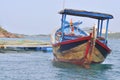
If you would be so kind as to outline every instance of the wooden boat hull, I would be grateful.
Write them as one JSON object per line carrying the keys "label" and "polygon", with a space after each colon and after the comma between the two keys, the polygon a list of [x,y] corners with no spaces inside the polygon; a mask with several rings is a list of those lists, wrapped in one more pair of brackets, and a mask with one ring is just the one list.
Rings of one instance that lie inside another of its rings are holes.
{"label": "wooden boat hull", "polygon": [[88,37],[84,37],[75,39],[73,40],[69,40],[55,44],[53,44],[53,48],[54,60],[56,61],[67,62],[75,64],[80,65],[88,63],[91,64],[96,63],[100,63],[104,61],[107,56],[110,52],[110,49],[108,47],[98,40],[95,41],[95,43],[94,47],[92,46],[91,45],[91,38],[89,35]]}
{"label": "wooden boat hull", "polygon": [[[82,10],[66,9],[63,10],[59,12],[62,16],[61,21],[61,27],[58,29],[56,31],[53,35],[52,39],[53,47],[54,60],[56,61],[67,62],[80,65],[86,64],[99,63],[103,62],[107,56],[109,54],[111,50],[109,49],[107,45],[108,35],[108,29],[109,19],[112,19],[113,17],[112,15],[108,14],[101,13],[95,12],[86,11]],[[67,17],[68,15],[73,16],[83,17],[87,17],[95,19],[97,19],[97,25],[95,25],[94,24],[93,29],[86,30],[81,28],[82,21],[80,22],[73,22],[71,18],[70,22],[68,21],[67,21]],[[105,28],[105,34],[104,36],[102,32],[103,28]],[[102,24],[105,22],[106,22],[106,26]]]}

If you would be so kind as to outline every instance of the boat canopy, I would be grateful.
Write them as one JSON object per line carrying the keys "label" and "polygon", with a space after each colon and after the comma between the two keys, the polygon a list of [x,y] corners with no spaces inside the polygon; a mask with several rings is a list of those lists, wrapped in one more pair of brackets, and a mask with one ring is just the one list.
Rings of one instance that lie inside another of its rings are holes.
{"label": "boat canopy", "polygon": [[113,17],[112,15],[103,13],[95,12],[93,12],[81,10],[67,9],[65,9],[61,11],[58,13],[63,14],[72,15],[77,16],[88,17],[101,20],[110,19],[114,18]]}

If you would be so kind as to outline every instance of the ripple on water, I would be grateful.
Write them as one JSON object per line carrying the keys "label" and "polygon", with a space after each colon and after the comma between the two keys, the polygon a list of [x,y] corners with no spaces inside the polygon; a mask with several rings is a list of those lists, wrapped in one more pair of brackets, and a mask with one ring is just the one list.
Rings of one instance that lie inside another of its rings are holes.
{"label": "ripple on water", "polygon": [[115,40],[109,40],[110,44],[112,51],[112,52],[106,59],[102,64],[92,65],[91,65],[90,69],[86,69],[82,67],[66,63],[54,63],[52,62],[53,56],[51,53],[46,53],[38,51],[39,52],[24,52],[26,51],[19,53],[10,53],[0,54],[0,80],[119,80],[120,76],[120,66],[119,62],[120,58],[119,56],[120,56],[119,44],[116,42],[120,42]]}

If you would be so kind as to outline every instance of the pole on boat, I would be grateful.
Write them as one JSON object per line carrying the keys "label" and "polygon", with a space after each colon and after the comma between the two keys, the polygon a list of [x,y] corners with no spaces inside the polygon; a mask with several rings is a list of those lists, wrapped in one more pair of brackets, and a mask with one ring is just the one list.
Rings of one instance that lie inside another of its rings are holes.
{"label": "pole on boat", "polygon": [[[83,62],[83,66],[87,66],[87,68],[90,63],[91,65],[92,60],[92,55],[95,51],[94,52],[95,47],[96,35],[96,29],[94,24],[93,29],[93,30],[90,34],[91,40],[89,40],[87,45],[84,58]],[[88,56],[88,54],[89,54],[89,55]]]}
{"label": "pole on boat", "polygon": [[106,29],[105,38],[105,43],[107,43],[108,33],[108,29],[109,19],[107,19]]}
{"label": "pole on boat", "polygon": [[98,22],[97,31],[97,38],[99,36],[100,28],[99,30],[100,26],[100,20],[98,18]]}
{"label": "pole on boat", "polygon": [[62,14],[61,26],[62,30],[61,32],[62,32],[61,36],[61,40],[59,41],[62,41],[64,33],[64,29],[65,23],[64,22],[66,18],[66,14]]}
{"label": "pole on boat", "polygon": [[93,29],[91,40],[91,49],[89,55],[89,65],[91,63],[92,59],[92,55],[94,52],[95,47],[96,35],[96,29],[94,24]]}
{"label": "pole on boat", "polygon": [[63,9],[65,9],[65,0],[63,0]]}
{"label": "pole on boat", "polygon": [[103,24],[103,20],[101,20],[100,32],[100,38],[102,35],[102,30]]}

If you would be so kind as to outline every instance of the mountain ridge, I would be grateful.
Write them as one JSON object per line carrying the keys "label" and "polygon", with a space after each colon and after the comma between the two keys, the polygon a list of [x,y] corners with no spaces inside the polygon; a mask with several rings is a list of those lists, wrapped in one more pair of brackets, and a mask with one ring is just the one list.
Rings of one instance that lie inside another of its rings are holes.
{"label": "mountain ridge", "polygon": [[9,32],[1,27],[0,28],[0,38],[20,38],[24,36],[20,35],[19,35]]}

